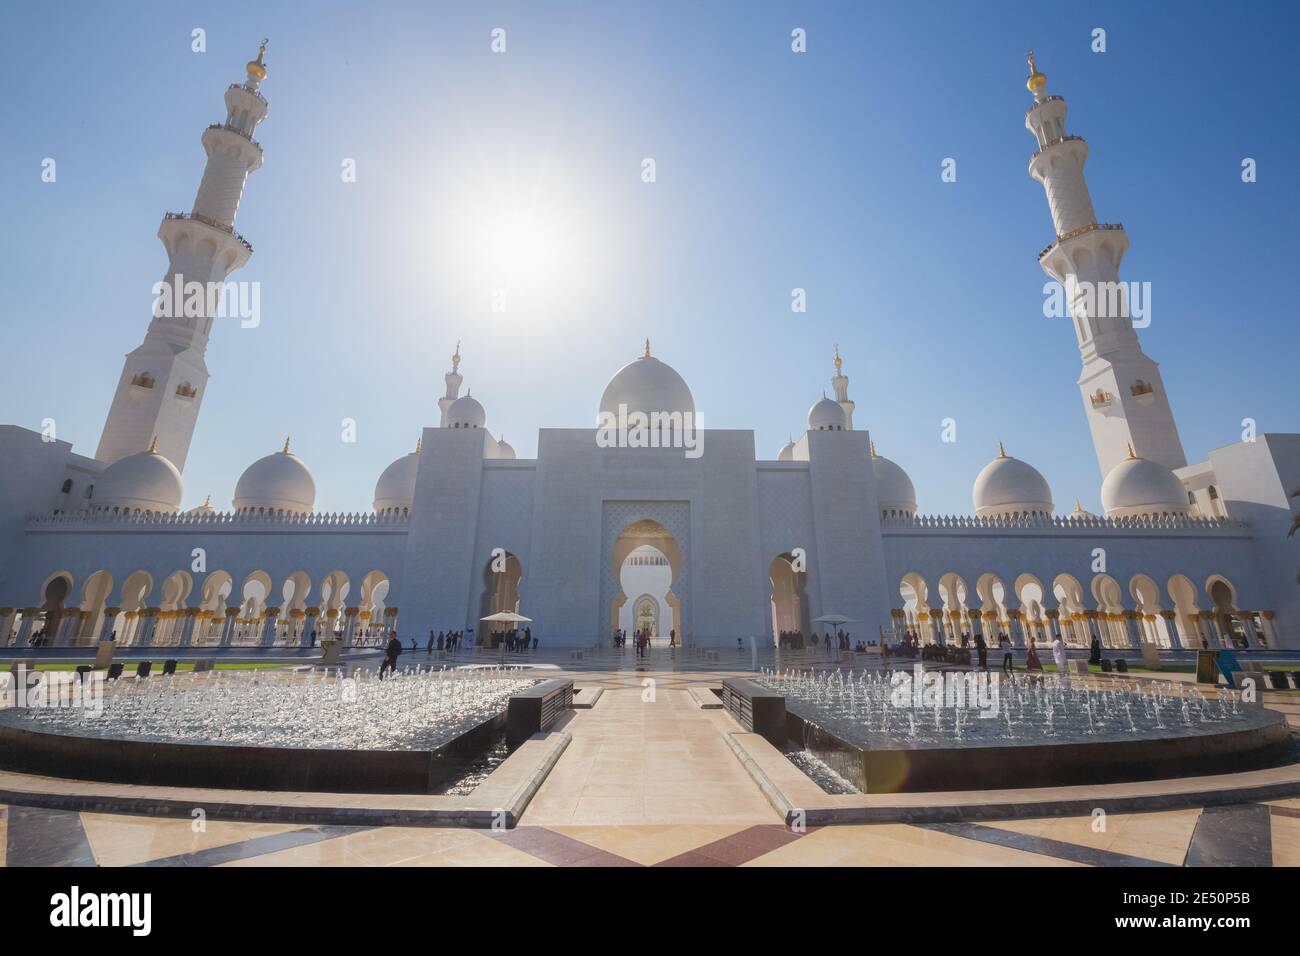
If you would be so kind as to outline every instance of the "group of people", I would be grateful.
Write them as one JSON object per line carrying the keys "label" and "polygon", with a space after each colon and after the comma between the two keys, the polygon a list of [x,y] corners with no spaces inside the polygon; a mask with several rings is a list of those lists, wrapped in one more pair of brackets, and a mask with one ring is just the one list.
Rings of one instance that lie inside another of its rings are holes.
{"label": "group of people", "polygon": [[852,649],[856,651],[865,651],[868,645],[862,641],[852,644],[850,633],[841,629],[833,634],[828,628],[824,635],[820,635],[815,631],[806,638],[801,629],[791,631],[781,631],[778,635],[778,648],[786,650],[815,649],[822,647],[830,653],[833,643],[835,649],[846,651]]}
{"label": "group of people", "polygon": [[[454,652],[459,649],[465,642],[467,635],[469,646],[473,646],[473,630],[463,631],[438,631],[435,637],[435,632],[431,629],[429,633],[426,650],[430,655],[434,650]],[[416,649],[413,641],[412,650]]]}
{"label": "group of people", "polygon": [[[937,661],[968,666],[972,663],[970,649],[973,645],[980,670],[987,670],[989,646],[983,634],[978,632],[972,637],[968,631],[961,634],[959,646],[951,644],[922,644],[916,631],[906,630],[898,646],[891,647],[883,642],[881,648],[882,658],[886,660],[891,655]],[[1002,655],[1001,670],[1005,673],[1014,672],[1013,642],[1007,632],[1000,632],[997,639],[997,650]],[[1053,659],[1059,673],[1064,674],[1068,666],[1068,652],[1061,633],[1056,633],[1051,643]],[[1033,641],[1028,641],[1026,647],[1025,669],[1029,671],[1042,671],[1043,667]],[[1095,633],[1091,641],[1089,663],[1101,663],[1102,645]]]}
{"label": "group of people", "polygon": [[536,650],[538,646],[538,639],[532,636],[531,628],[526,626],[521,633],[516,627],[499,635],[499,644],[504,645],[509,652],[519,652],[531,649]]}
{"label": "group of people", "polygon": [[[615,648],[623,648],[627,646],[630,636],[632,645],[635,650],[637,657],[646,657],[649,653],[652,635],[651,628],[646,627],[630,633],[620,628],[615,628],[613,635],[613,644]],[[676,629],[670,629],[670,648],[676,648]]]}

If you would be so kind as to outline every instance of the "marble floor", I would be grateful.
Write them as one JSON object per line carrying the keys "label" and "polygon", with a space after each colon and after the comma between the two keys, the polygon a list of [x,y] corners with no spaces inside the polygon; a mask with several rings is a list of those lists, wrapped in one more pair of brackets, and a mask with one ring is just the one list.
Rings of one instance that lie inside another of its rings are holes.
{"label": "marble floor", "polygon": [[700,708],[691,686],[721,679],[715,663],[713,673],[610,671],[575,674],[581,685],[604,689],[596,708],[565,713],[560,726],[573,739],[523,813],[518,828],[497,831],[454,828],[314,826],[148,817],[0,805],[0,866],[22,866],[1056,866],[1153,867],[1184,866],[1300,866],[1300,799],[1107,816],[1102,827],[1090,815],[973,823],[840,825],[795,832],[788,829],[728,746],[726,734],[740,729],[724,711]]}

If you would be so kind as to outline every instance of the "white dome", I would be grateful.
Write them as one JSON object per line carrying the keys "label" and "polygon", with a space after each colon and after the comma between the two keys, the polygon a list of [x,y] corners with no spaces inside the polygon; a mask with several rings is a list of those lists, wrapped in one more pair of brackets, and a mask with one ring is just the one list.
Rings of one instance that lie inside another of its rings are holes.
{"label": "white dome", "polygon": [[847,417],[843,408],[836,402],[824,396],[810,408],[808,415],[808,426],[810,430],[844,430],[847,426]]}
{"label": "white dome", "polygon": [[786,443],[780,450],[777,456],[777,460],[782,461],[794,461],[795,445],[792,440]]}
{"label": "white dome", "polygon": [[481,428],[485,426],[486,415],[483,406],[469,394],[455,400],[448,409],[447,418],[449,427],[462,428]]}
{"label": "white dome", "polygon": [[977,516],[1002,516],[1026,514],[1052,514],[1053,504],[1050,489],[1045,479],[1034,467],[1018,459],[1006,455],[1000,445],[1000,454],[979,473],[974,484],[972,495]]}
{"label": "white dome", "polygon": [[1119,463],[1106,475],[1101,488],[1102,503],[1108,517],[1121,517],[1138,515],[1187,514],[1189,510],[1187,495],[1181,482],[1171,470],[1157,462],[1133,456],[1130,450],[1131,457]]}
{"label": "white dome", "polygon": [[116,508],[126,511],[145,511],[174,514],[178,512],[183,493],[183,483],[179,472],[168,459],[152,449],[122,458],[105,469],[95,482],[93,505],[97,508]]}
{"label": "white dome", "polygon": [[289,451],[287,440],[285,449],[257,460],[244,471],[237,483],[233,504],[235,510],[263,510],[276,512],[305,513],[312,511],[316,491],[314,478],[307,466],[296,456]]}
{"label": "white dome", "polygon": [[1082,508],[1081,504],[1077,498],[1075,508],[1070,514],[1066,516],[1068,521],[1084,521],[1097,518],[1095,514]]}
{"label": "white dome", "polygon": [[599,406],[597,421],[599,426],[603,413],[618,417],[620,405],[625,405],[627,415],[639,412],[648,415],[655,413],[690,413],[693,420],[695,409],[692,394],[684,379],[670,366],[649,355],[648,341],[646,354],[617,371],[604,389]]}
{"label": "white dome", "polygon": [[375,485],[373,507],[376,512],[383,512],[391,510],[409,510],[413,504],[420,451],[418,443],[416,450],[400,457],[385,468]]}
{"label": "white dome", "polygon": [[915,515],[917,508],[916,496],[913,484],[904,470],[892,460],[876,455],[873,441],[871,448],[871,461],[874,475],[879,509],[883,512],[890,511],[900,511]]}
{"label": "white dome", "polygon": [[497,457],[501,459],[517,459],[516,453],[512,446],[502,437],[498,442],[498,453]]}

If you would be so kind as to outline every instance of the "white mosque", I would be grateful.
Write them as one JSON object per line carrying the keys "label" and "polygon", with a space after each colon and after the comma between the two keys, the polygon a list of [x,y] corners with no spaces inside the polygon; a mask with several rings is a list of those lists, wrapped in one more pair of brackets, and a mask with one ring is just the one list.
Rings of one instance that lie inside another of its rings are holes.
{"label": "white mosque", "polygon": [[[1098,223],[1083,173],[1088,146],[1065,131],[1066,101],[1050,94],[1031,57],[1026,126],[1038,141],[1028,172],[1045,187],[1056,238],[1038,257],[1046,274],[1067,286],[1083,366],[1078,384],[1100,467],[1105,515],[1061,511],[1041,473],[1002,449],[974,479],[971,515],[926,515],[904,468],[879,454],[855,414],[837,349],[832,394],[812,402],[806,432],[769,459],[757,454],[752,430],[695,430],[692,390],[650,347],[612,376],[596,407],[598,427],[541,428],[536,459],[524,460],[489,430],[486,406],[462,389],[459,346],[451,360],[437,426],[378,476],[370,511],[353,514],[317,514],[313,473],[286,443],[244,470],[228,512],[205,505],[182,512],[184,465],[209,378],[204,356],[213,316],[154,317],[140,346],[128,354],[95,456],[21,426],[0,426],[0,646],[90,645],[113,634],[121,645],[172,647],[304,645],[313,631],[353,644],[390,626],[422,642],[429,629],[484,629],[481,618],[505,610],[527,615],[544,648],[607,644],[614,628],[648,628],[693,646],[733,646],[739,636],[772,642],[780,631],[819,631],[818,617],[840,617],[856,641],[915,630],[927,643],[1007,630],[1019,646],[1060,632],[1074,646],[1097,634],[1108,648],[1300,647],[1300,594],[1289,491],[1300,485],[1300,434],[1261,434],[1188,463],[1157,364],[1143,352],[1126,308],[1100,309],[1087,284],[1116,282],[1128,241],[1122,226]],[[166,275],[222,284],[253,252],[233,227],[246,179],[263,161],[254,133],[267,114],[265,44],[242,82],[226,89],[226,119],[205,129],[206,166],[191,213],[165,215],[158,232],[170,258]],[[635,438],[637,416],[657,425],[649,442]]]}

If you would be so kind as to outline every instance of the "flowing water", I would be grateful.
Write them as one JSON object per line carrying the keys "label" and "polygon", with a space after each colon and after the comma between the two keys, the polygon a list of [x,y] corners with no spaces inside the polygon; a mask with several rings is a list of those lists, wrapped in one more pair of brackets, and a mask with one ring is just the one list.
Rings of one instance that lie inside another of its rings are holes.
{"label": "flowing water", "polygon": [[33,708],[6,712],[4,719],[40,731],[95,737],[251,746],[383,750],[431,750],[504,711],[509,697],[537,683],[516,668],[500,667],[473,671],[407,670],[381,681],[373,670],[342,677],[320,671],[213,671],[114,681],[105,697],[102,715],[82,709]]}

